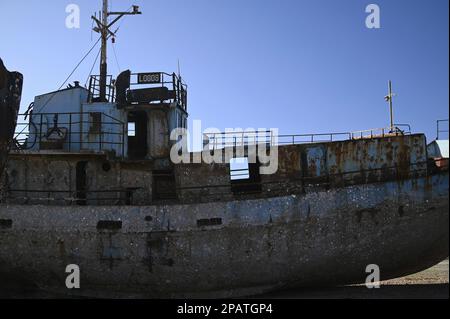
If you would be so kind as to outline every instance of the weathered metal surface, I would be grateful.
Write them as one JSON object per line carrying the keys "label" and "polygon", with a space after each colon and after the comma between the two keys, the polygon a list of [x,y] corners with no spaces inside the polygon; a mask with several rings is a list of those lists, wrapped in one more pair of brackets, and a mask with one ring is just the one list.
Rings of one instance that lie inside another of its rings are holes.
{"label": "weathered metal surface", "polygon": [[[302,193],[363,183],[394,181],[401,181],[412,176],[427,176],[427,158],[424,135],[409,135],[407,136],[343,141],[328,143],[281,146],[278,151],[278,171],[274,174],[260,176],[260,181],[247,181],[260,185],[262,191],[249,193],[245,198],[260,198]],[[177,201],[186,203],[230,200],[237,197],[231,192],[230,168],[228,163],[174,164],[174,172],[178,197]],[[68,170],[52,163],[59,160],[58,156],[31,156],[20,153],[11,153],[11,159],[7,172],[9,179],[8,189],[32,189],[69,191],[75,189],[75,176],[69,177]],[[130,165],[121,165],[122,161],[114,161],[120,164],[107,172],[103,171],[104,156],[93,156],[87,159],[92,169],[89,173],[89,189],[93,191],[103,189],[136,188],[136,197],[132,204],[147,205],[153,204],[150,194],[152,189],[152,171],[157,162],[147,161],[146,165],[137,166],[130,171]],[[164,126],[165,120],[163,115],[152,120],[160,123],[151,131],[154,138],[149,143],[151,157],[164,156],[169,150],[163,146],[166,138]],[[62,176],[71,183],[64,186],[58,184],[59,179],[47,179],[46,171]],[[73,170],[80,158],[74,155],[67,154],[64,159]],[[117,200],[113,198],[109,201],[102,201],[101,204],[117,204]],[[170,165],[166,166],[157,169],[170,170]],[[128,176],[135,176],[133,180],[128,180]],[[29,168],[24,167],[24,161],[26,161]],[[197,157],[201,154],[197,153],[192,156]]]}
{"label": "weathered metal surface", "polygon": [[0,178],[1,178],[7,159],[10,146],[13,138],[17,120],[17,116],[20,104],[23,80],[22,74],[15,72],[8,72],[1,59],[0,60]]}
{"label": "weathered metal surface", "polygon": [[5,172],[5,177],[3,181],[3,188],[7,195],[2,200],[7,203],[16,204],[74,205],[76,199],[76,186],[77,182],[76,167],[79,162],[87,162],[86,169],[86,179],[87,205],[123,205],[127,204],[124,199],[126,190],[132,191],[132,205],[149,205],[152,201],[152,163],[148,162],[138,163],[132,163],[109,161],[106,156],[95,154],[83,154],[51,153],[44,155],[40,153],[22,153],[13,154]]}
{"label": "weathered metal surface", "polygon": [[170,152],[169,139],[169,131],[167,115],[165,110],[156,109],[152,109],[147,112],[148,114],[148,138],[147,136],[148,150],[149,150],[148,155],[151,158],[159,158],[168,157]]}
{"label": "weathered metal surface", "polygon": [[[426,171],[426,166],[427,158],[425,136],[420,134],[405,136],[396,136],[384,138],[363,139],[355,141],[330,143],[327,154],[327,162],[329,173],[337,178],[331,178],[331,183],[351,182],[355,183],[374,182],[393,179],[404,179],[410,176],[411,171],[420,170]],[[344,172],[346,173],[341,181],[339,174]]]}
{"label": "weathered metal surface", "polygon": [[[98,155],[14,154],[8,166],[7,189],[23,187],[25,200],[19,205],[10,200],[0,206],[0,270],[27,277],[43,286],[69,293],[64,287],[65,266],[73,262],[82,268],[82,289],[74,293],[96,296],[112,295],[158,297],[237,296],[256,293],[287,286],[358,283],[364,281],[366,265],[374,263],[380,265],[383,279],[395,277],[424,269],[448,255],[448,167],[439,168],[426,165],[427,157],[424,135],[366,139],[328,143],[284,146],[279,149],[279,169],[275,175],[261,176],[262,192],[243,195],[232,194],[230,188],[228,164],[189,164],[175,165],[174,172],[178,196],[165,205],[154,203],[155,174],[163,169],[151,161],[105,163],[107,157]],[[76,190],[76,166],[79,161],[86,161],[86,206],[73,206],[73,202],[57,197],[52,200],[34,200],[26,190],[32,187],[51,194],[51,189]],[[137,186],[138,201],[127,207],[126,201],[99,201],[98,189],[127,188]],[[111,206],[94,206],[89,204],[107,204]]]}
{"label": "weathered metal surface", "polygon": [[[22,148],[37,151],[48,149],[57,149],[72,152],[88,151],[95,152],[109,152],[119,157],[124,157],[127,149],[126,128],[127,115],[124,110],[116,108],[116,104],[104,102],[92,103],[86,103],[88,91],[84,88],[79,86],[37,96],[34,101],[33,114],[28,117],[28,122],[20,123],[18,129],[29,133],[23,144]],[[53,133],[59,133],[56,139]]]}
{"label": "weathered metal surface", "polygon": [[[0,267],[3,272],[19,274],[46,288],[72,294],[96,296],[185,297],[227,297],[259,293],[286,286],[306,286],[322,284],[344,284],[364,282],[366,265],[375,263],[380,266],[382,279],[389,279],[424,269],[448,256],[448,172],[438,175],[408,179],[400,183],[392,182],[357,185],[305,194],[262,199],[187,205],[116,207],[112,206],[58,207],[0,205],[0,220],[4,221],[0,230]],[[68,291],[65,287],[65,266],[73,263],[79,265],[81,272],[81,289]],[[109,222],[115,227],[106,227]]]}

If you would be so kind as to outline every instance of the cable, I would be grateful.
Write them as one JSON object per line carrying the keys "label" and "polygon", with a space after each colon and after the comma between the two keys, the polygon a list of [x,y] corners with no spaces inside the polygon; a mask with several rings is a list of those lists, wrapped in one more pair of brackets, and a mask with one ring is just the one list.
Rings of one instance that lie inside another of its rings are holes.
{"label": "cable", "polygon": [[[73,74],[79,66],[85,59],[95,47],[99,42],[101,39],[101,37],[99,37],[99,38],[95,43],[83,57],[80,61],[61,85],[50,97],[38,111],[34,113],[40,113],[65,84],[67,81]],[[22,134],[26,128],[26,126],[24,126],[24,128],[17,134]]]}
{"label": "cable", "polygon": [[100,48],[95,59],[93,64],[91,68],[88,76],[85,83],[85,87],[87,86],[87,82],[88,82],[94,68],[100,54],[101,50],[101,48]]}
{"label": "cable", "polygon": [[100,36],[97,41],[94,44],[89,50],[78,63],[69,75],[60,86],[51,96],[44,104],[36,113],[40,113],[58,92],[66,83],[73,74],[77,69],[80,65],[85,59],[92,51],[99,42],[100,42],[101,38]]}
{"label": "cable", "polygon": [[118,61],[117,55],[116,54],[115,45],[113,42],[112,46],[115,59],[118,69],[118,70],[120,74],[121,68]]}

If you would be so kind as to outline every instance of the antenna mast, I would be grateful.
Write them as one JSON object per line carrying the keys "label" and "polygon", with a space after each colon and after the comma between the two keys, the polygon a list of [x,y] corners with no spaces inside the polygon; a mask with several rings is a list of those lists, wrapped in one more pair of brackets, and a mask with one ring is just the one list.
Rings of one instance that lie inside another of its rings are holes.
{"label": "antenna mast", "polygon": [[[109,29],[113,25],[125,15],[132,15],[141,14],[138,6],[134,5],[132,7],[132,11],[122,12],[108,12],[108,0],[103,0],[103,4],[101,17],[101,21],[94,16],[90,17],[96,22],[97,26],[92,29],[101,35],[101,49],[100,72],[100,101],[106,101],[107,63],[107,41],[109,36],[113,36],[116,34]],[[110,22],[108,22],[108,17],[113,15],[118,16]]]}
{"label": "antenna mast", "polygon": [[392,85],[391,80],[389,80],[388,85],[388,95],[385,96],[385,100],[389,103],[390,117],[390,131],[393,132],[394,130],[393,111],[392,99],[394,95],[396,94],[392,93]]}

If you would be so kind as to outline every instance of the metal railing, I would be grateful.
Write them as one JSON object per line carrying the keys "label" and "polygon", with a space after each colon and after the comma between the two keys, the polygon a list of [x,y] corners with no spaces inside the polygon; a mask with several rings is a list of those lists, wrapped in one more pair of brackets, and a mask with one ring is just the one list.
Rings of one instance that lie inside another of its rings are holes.
{"label": "metal railing", "polygon": [[[89,79],[89,90],[88,101],[91,103],[96,101],[101,102],[100,99],[100,75],[91,75]],[[111,103],[115,101],[115,82],[112,77],[112,75],[107,75],[106,96],[105,95],[106,101]]]}
{"label": "metal railing", "polygon": [[[95,203],[100,204],[100,203],[109,204],[112,202],[123,205],[133,205],[133,198],[134,192],[139,188],[127,188],[123,189],[99,190],[87,190],[83,191],[69,190],[44,190],[22,189],[7,189],[2,200],[19,201],[26,203],[35,202],[49,204],[57,202],[63,202],[70,205],[76,204],[79,205],[83,205]],[[82,192],[84,195],[80,196]]]}
{"label": "metal railing", "polygon": [[[437,127],[437,135],[436,139],[439,140],[440,138],[440,134],[443,133],[447,133],[447,136],[449,132],[448,125],[449,120],[447,119],[441,119],[443,120],[438,120],[436,121]],[[446,130],[442,130],[440,129],[440,125],[441,123],[445,123],[446,121],[447,125],[447,129]]]}
{"label": "metal railing", "polygon": [[380,128],[350,132],[319,133],[305,134],[289,134],[275,135],[272,130],[260,131],[236,131],[208,133],[203,133],[203,147],[208,146],[210,150],[220,149],[228,147],[239,147],[260,144],[267,144],[272,146],[289,145],[312,143],[319,143],[341,141],[356,139],[367,139],[379,137],[398,136],[411,134],[411,128],[409,124],[396,124],[394,128]]}
{"label": "metal railing", "polygon": [[[391,166],[325,174],[324,176],[312,177],[298,175],[294,176],[288,180],[284,179],[260,181],[256,182],[250,181],[241,184],[241,186],[268,185],[274,192],[281,191],[286,192],[287,186],[297,188],[299,193],[303,187],[318,186],[329,187],[331,183],[337,187],[345,187],[351,185],[382,181],[387,182],[407,178],[418,178],[438,174],[443,171],[449,171],[448,163],[440,167],[436,166],[437,160],[431,160],[412,163],[407,164],[409,168],[406,168],[404,164]],[[111,201],[115,201],[115,205],[133,205],[133,200],[134,192],[140,188],[128,188],[124,189],[102,190],[87,190],[82,192],[87,196],[79,197],[80,191],[72,190],[41,190],[19,189],[4,189],[4,193],[0,193],[0,201],[23,201],[25,204],[39,202],[47,204],[65,202],[72,205],[74,204],[101,205],[111,205]],[[231,183],[208,185],[182,186],[177,186],[176,190],[179,196],[181,191],[201,191],[202,197],[213,196],[219,196],[223,198],[230,194],[230,189],[232,182]],[[103,197],[97,194],[114,194],[117,196]],[[364,178],[353,179],[353,176],[362,174]],[[267,196],[270,192],[263,191],[260,196]],[[218,190],[215,192],[206,194],[205,192],[211,190]],[[30,194],[42,194],[38,196],[30,196]],[[68,194],[65,196],[58,196],[55,194]],[[154,204],[159,203],[154,200]]]}
{"label": "metal railing", "polygon": [[[100,112],[65,112],[57,113],[20,114],[18,118],[23,118],[23,121],[18,120],[14,137],[14,145],[16,149],[23,150],[33,150],[54,149],[72,152],[86,149],[96,151],[120,150],[121,154],[125,155],[125,139],[127,135],[127,128],[125,123],[107,114]],[[30,120],[25,121],[28,115]]]}
{"label": "metal railing", "polygon": [[393,128],[389,127],[385,128],[378,128],[351,132],[351,139],[363,139],[379,137],[398,136],[411,134],[411,128],[409,124],[395,124]]}
{"label": "metal railing", "polygon": [[298,134],[282,135],[278,135],[278,145],[289,145],[309,143],[332,142],[334,141],[347,140],[351,138],[351,133],[345,132],[338,132],[336,133],[328,133],[306,134]]}
{"label": "metal railing", "polygon": [[[327,186],[332,183],[339,187],[343,187],[355,184],[359,184],[382,181],[386,182],[408,178],[416,178],[424,176],[429,176],[443,172],[448,171],[449,167],[447,163],[440,167],[436,167],[436,163],[440,160],[432,160],[428,161],[423,161],[407,164],[407,170],[404,164],[377,168],[371,168],[341,172],[323,174],[323,176],[302,176],[299,174],[288,179],[271,179],[263,181],[254,182],[250,181],[242,185],[267,185],[282,184],[284,190],[286,184],[297,182],[304,186],[321,185]],[[221,189],[230,190],[231,183],[225,184],[204,185],[188,186],[178,186],[176,190],[180,191],[202,190],[213,189]],[[352,177],[361,174],[365,176],[363,179],[359,178],[354,180]],[[228,191],[216,193],[216,195],[229,195]],[[409,175],[406,178],[405,174]]]}
{"label": "metal railing", "polygon": [[139,76],[145,75],[145,73],[131,73],[130,88],[138,86],[153,88],[160,87],[164,88],[165,87],[172,90],[173,94],[171,101],[176,102],[186,111],[187,109],[187,85],[183,82],[182,78],[174,73],[171,74],[163,72],[154,72],[150,74],[159,75],[158,81],[152,82],[147,82],[139,81]]}
{"label": "metal railing", "polygon": [[236,131],[212,133],[203,133],[203,147],[208,145],[210,150],[219,149],[227,147],[235,147],[245,145],[266,144],[270,143],[271,144],[273,143],[274,135],[272,131],[268,130],[264,131],[248,131],[236,132]]}

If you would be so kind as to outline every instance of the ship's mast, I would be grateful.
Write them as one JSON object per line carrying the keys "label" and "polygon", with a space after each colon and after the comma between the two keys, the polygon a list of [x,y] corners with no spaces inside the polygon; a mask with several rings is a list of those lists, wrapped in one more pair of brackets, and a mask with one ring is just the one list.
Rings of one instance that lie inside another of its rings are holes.
{"label": "ship's mast", "polygon": [[[110,29],[117,21],[125,15],[130,15],[141,14],[138,6],[132,5],[132,11],[122,12],[108,12],[108,0],[103,0],[102,12],[101,17],[101,21],[96,18],[97,17],[92,16],[92,19],[96,22],[97,26],[93,30],[101,34],[101,48],[100,71],[100,100],[105,102],[106,98],[107,69],[107,41],[109,37],[116,35]],[[118,16],[110,22],[108,22],[108,17],[113,15]]]}
{"label": "ship's mast", "polygon": [[391,80],[389,80],[388,85],[388,95],[385,96],[385,100],[389,103],[390,119],[390,131],[392,132],[394,129],[393,110],[393,107],[392,100],[395,95],[392,91],[392,84]]}
{"label": "ship's mast", "polygon": [[103,0],[102,15],[101,14],[102,22],[101,39],[101,48],[100,71],[100,98],[102,101],[105,100],[106,95],[106,91],[107,63],[107,42],[108,36],[107,32],[108,28],[108,0]]}

